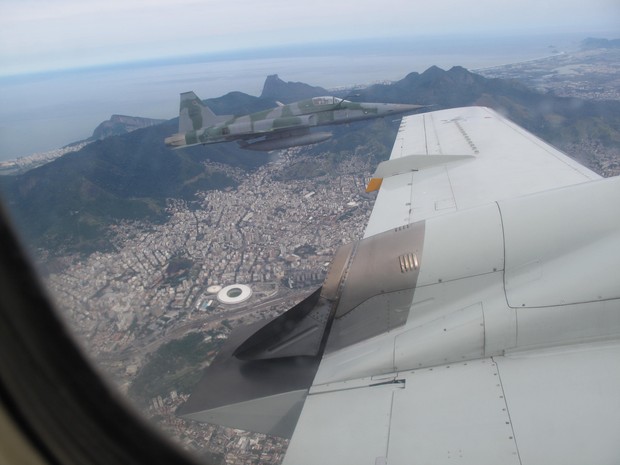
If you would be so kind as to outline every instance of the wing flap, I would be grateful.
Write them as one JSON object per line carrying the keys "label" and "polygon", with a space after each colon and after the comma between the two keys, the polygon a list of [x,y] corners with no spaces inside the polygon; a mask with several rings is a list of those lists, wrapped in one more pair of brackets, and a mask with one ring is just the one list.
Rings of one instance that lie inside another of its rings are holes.
{"label": "wing flap", "polygon": [[293,437],[286,453],[284,464],[294,465],[337,464],[367,464],[374,465],[387,456],[392,405],[393,387],[388,385],[368,387],[369,379],[365,388],[350,389],[346,388],[308,396],[305,403],[303,416],[298,423]]}
{"label": "wing flap", "polygon": [[[340,383],[329,392],[309,395],[285,459],[285,464],[387,463],[393,465],[438,464],[442,463],[477,464],[519,464],[517,450],[501,389],[497,384],[496,367],[491,359],[395,374],[393,381],[378,383],[371,378]],[[329,417],[329,427],[318,425]],[[321,447],[307,448],[307,444],[321,444]],[[364,388],[354,387],[362,382],[366,381]]]}
{"label": "wing flap", "polygon": [[519,455],[523,464],[555,464],[562,465],[592,463],[601,464],[617,464],[620,456],[620,394],[620,344],[616,343],[601,343],[520,353],[497,358],[498,370],[519,449]]}
{"label": "wing flap", "polygon": [[452,364],[393,374],[387,382],[379,383],[371,377],[312,388],[307,399],[285,459],[285,464],[387,463],[391,465],[443,464],[448,463],[479,465],[490,464],[616,464],[620,450],[616,444],[620,433],[620,376],[620,344],[598,344],[537,352],[516,354]]}

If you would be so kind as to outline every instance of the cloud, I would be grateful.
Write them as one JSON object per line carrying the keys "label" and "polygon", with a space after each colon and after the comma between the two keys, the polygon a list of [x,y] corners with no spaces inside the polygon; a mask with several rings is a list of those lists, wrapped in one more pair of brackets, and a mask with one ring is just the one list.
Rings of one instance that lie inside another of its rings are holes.
{"label": "cloud", "polygon": [[225,1],[163,0],[58,0],[51,2],[44,0],[4,0],[0,12],[0,57],[5,73],[27,70],[72,67],[175,55],[218,52],[275,45],[330,41],[339,39],[431,34],[525,33],[535,31],[565,32],[579,28],[584,31],[620,30],[620,4],[615,0],[593,0],[586,2],[572,0],[526,0],[509,3],[485,0],[468,3],[466,8],[458,0],[414,1],[390,0],[359,0],[354,3],[330,0],[297,1],[291,0],[229,0]]}

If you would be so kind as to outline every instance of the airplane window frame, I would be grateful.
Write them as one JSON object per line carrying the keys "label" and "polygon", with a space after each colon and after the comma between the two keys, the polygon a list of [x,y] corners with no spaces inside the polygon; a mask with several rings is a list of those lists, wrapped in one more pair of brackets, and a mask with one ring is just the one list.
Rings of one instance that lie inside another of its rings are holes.
{"label": "airplane window frame", "polygon": [[[142,420],[130,405],[105,381],[77,347],[69,330],[58,317],[10,223],[4,206],[0,205],[0,403],[12,422],[18,435],[25,439],[31,450],[36,452],[44,462],[52,464],[98,465],[111,464],[161,464],[194,465],[199,463]],[[1,445],[8,438],[0,438]]]}

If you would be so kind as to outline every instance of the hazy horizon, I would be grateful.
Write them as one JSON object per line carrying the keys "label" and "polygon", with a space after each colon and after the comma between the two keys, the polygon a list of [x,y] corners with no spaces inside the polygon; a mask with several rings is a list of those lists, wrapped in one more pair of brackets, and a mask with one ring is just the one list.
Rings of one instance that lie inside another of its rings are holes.
{"label": "hazy horizon", "polygon": [[272,48],[286,44],[290,47],[301,48],[310,43],[332,44],[353,39],[371,40],[378,37],[393,40],[404,36],[416,39],[431,36],[533,36],[543,34],[588,33],[620,30],[620,4],[615,0],[545,0],[523,0],[519,2],[497,2],[493,0],[478,0],[465,6],[457,0],[437,0],[433,2],[404,2],[400,0],[357,0],[353,8],[350,2],[335,2],[331,0],[315,0],[311,2],[291,2],[287,0],[265,0],[258,5],[248,0],[230,0],[226,2],[198,2],[194,0],[93,0],[86,2],[75,0],[3,0],[0,18],[0,75],[12,75],[61,69],[70,69],[199,54],[234,54],[241,50]]}
{"label": "hazy horizon", "polygon": [[472,70],[550,56],[553,50],[563,51],[577,48],[584,36],[572,34],[551,34],[547,35],[514,37],[494,36],[436,37],[342,41],[331,44],[307,44],[303,46],[274,47],[227,54],[201,54],[78,69],[0,78],[0,161],[55,149],[90,136],[95,127],[113,114],[169,119],[178,115],[178,93],[193,89],[202,99],[218,97],[232,91],[239,91],[252,95],[260,96],[266,75],[277,74],[285,81],[298,81],[328,89],[387,80],[399,80],[411,72],[422,72],[432,65],[447,69],[458,65]]}

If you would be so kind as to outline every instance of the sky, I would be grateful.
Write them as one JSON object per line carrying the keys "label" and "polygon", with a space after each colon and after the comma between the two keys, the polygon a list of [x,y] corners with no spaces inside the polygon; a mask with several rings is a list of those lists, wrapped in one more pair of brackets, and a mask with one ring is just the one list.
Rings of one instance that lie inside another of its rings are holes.
{"label": "sky", "polygon": [[469,3],[459,0],[367,0],[345,1],[323,0],[216,0],[1,0],[0,5],[0,76],[101,65],[182,55],[221,53],[244,49],[322,42],[355,38],[428,35],[477,35],[557,33],[566,32],[620,36],[620,2],[616,0],[523,0],[508,2],[497,0],[477,0]]}

